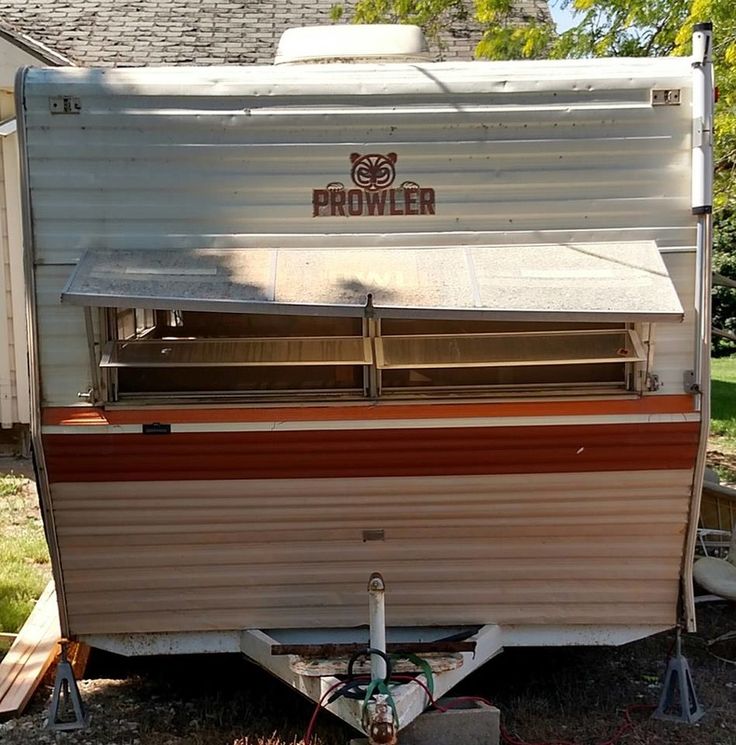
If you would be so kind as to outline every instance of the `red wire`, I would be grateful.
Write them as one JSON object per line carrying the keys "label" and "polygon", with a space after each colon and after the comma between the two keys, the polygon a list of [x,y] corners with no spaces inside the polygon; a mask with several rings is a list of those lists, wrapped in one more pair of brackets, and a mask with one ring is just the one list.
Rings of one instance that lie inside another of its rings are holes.
{"label": "red wire", "polygon": [[[626,707],[623,713],[623,721],[610,737],[596,745],[617,745],[621,738],[635,727],[636,723],[632,720],[631,715],[634,711],[652,710],[654,706],[642,704],[634,704]],[[500,724],[500,734],[505,745],[578,745],[574,741],[560,740],[537,742],[532,742],[521,739],[511,734],[504,726]],[[415,683],[424,690],[432,707],[441,712],[447,712],[452,706],[448,708],[439,704],[426,684],[420,678],[407,675],[397,675],[391,677],[392,681]],[[311,740],[316,722],[324,700],[339,686],[344,685],[344,681],[338,681],[325,692],[317,704],[308,726],[304,739],[304,745],[311,745]],[[483,697],[475,696],[464,696],[460,697],[454,697],[448,702],[451,704],[465,701],[480,702],[492,707],[493,703]],[[357,676],[356,680],[369,680],[369,676]]]}
{"label": "red wire", "polygon": [[341,686],[345,685],[345,681],[338,681],[327,689],[323,694],[317,703],[311,718],[306,732],[304,738],[304,745],[310,745],[313,734],[313,732],[319,713],[324,702],[334,690]]}

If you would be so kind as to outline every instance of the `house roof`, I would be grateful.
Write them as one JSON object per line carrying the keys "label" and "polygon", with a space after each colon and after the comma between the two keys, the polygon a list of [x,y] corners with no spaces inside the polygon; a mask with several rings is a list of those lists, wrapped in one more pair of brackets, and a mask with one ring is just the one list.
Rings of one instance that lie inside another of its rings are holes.
{"label": "house roof", "polygon": [[[179,64],[243,64],[272,62],[277,42],[283,31],[292,26],[322,25],[331,23],[331,9],[337,0],[141,0],[0,0],[0,35],[14,43],[32,48],[35,54],[51,64],[64,64],[65,59],[73,64],[89,66],[133,66]],[[474,48],[480,38],[480,30],[473,21],[471,9],[466,18],[453,18],[442,36],[442,51],[437,54],[444,58],[472,58]],[[515,0],[515,16],[551,20],[547,0]],[[344,2],[346,18],[350,17],[355,0]]]}

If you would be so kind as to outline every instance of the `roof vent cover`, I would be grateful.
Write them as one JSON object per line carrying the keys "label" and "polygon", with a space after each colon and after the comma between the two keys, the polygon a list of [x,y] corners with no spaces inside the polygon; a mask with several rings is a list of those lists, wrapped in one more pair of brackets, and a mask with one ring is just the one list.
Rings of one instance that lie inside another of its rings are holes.
{"label": "roof vent cover", "polygon": [[355,62],[426,62],[432,59],[424,36],[419,26],[407,25],[346,25],[312,26],[288,29],[281,36],[273,64]]}

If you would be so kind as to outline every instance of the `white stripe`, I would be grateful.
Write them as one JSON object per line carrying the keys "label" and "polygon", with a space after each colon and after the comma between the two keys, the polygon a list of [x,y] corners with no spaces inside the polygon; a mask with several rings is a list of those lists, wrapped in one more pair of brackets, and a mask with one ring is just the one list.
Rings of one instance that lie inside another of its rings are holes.
{"label": "white stripe", "polygon": [[[699,413],[672,413],[667,414],[549,416],[527,417],[492,417],[413,419],[309,421],[216,422],[196,423],[172,423],[171,428],[172,433],[218,432],[316,431],[406,429],[546,426],[616,424],[634,424],[699,422]],[[141,433],[141,424],[107,425],[45,425],[42,429],[43,434],[102,434]]]}

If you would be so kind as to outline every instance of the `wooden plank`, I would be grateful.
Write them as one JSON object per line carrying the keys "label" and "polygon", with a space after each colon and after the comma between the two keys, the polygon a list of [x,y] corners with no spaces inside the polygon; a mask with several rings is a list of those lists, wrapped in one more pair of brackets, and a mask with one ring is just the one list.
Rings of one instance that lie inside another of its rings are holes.
{"label": "wooden plank", "polygon": [[89,646],[82,642],[71,642],[67,648],[67,658],[71,665],[75,678],[79,680],[83,678],[85,673],[91,650]]}
{"label": "wooden plank", "polygon": [[[290,668],[300,675],[321,677],[347,674],[349,666],[349,657],[328,658],[291,656],[290,661]],[[437,654],[432,653],[421,656],[435,674],[457,669],[463,665],[463,656],[459,654]],[[407,674],[422,673],[423,669],[406,659],[392,660],[392,672],[399,674]],[[367,674],[371,673],[371,662],[366,656],[355,661],[352,672],[356,675]],[[471,642],[473,649],[468,651],[475,652],[476,642]]]}
{"label": "wooden plank", "polygon": [[49,666],[58,653],[59,647],[60,631],[55,589],[51,581],[42,594],[7,655],[0,664],[0,720],[22,713]]}
{"label": "wooden plank", "polygon": [[[8,653],[0,664],[0,698],[2,698],[10,687],[26,659],[33,649],[38,639],[44,635],[44,627],[47,621],[45,614],[35,612],[35,607],[17,637]],[[36,607],[45,607],[49,593],[54,591],[47,586],[37,602]]]}

